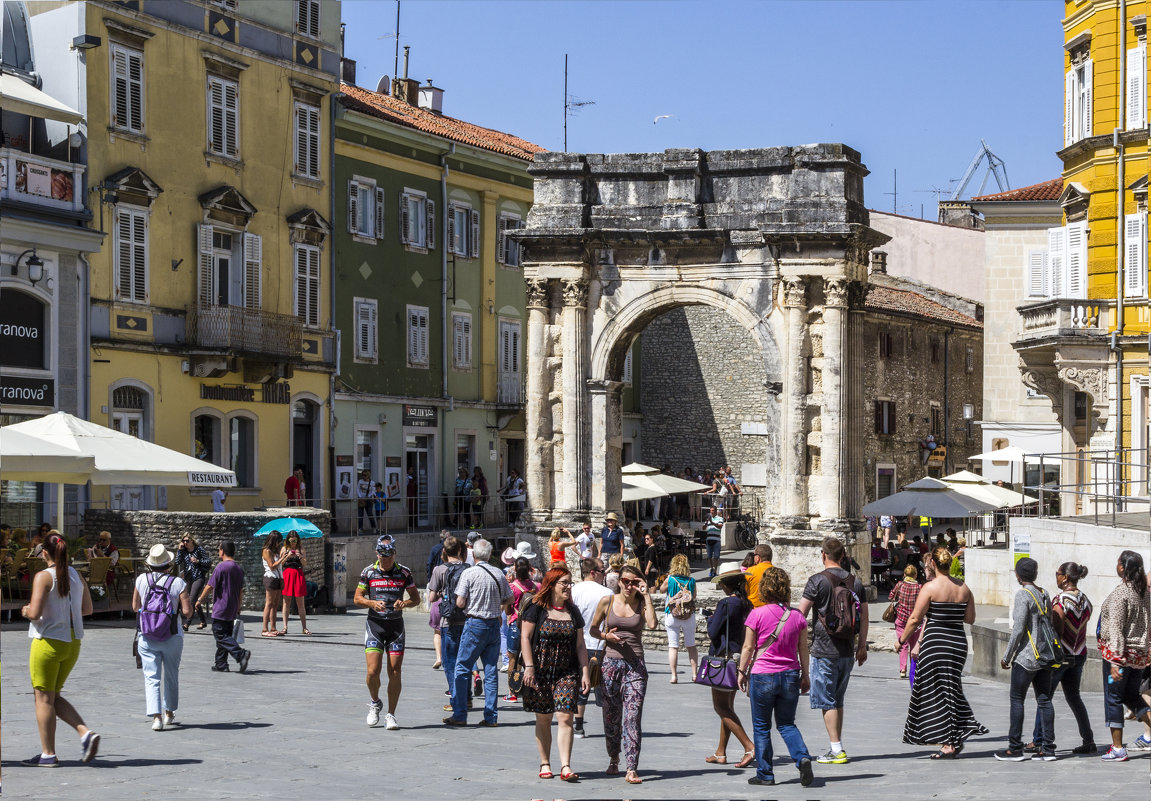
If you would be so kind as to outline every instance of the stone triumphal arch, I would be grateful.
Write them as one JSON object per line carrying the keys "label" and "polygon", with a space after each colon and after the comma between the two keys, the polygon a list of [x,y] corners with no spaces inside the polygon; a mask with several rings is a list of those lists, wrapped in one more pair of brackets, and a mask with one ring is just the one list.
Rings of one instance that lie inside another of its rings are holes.
{"label": "stone triumphal arch", "polygon": [[621,508],[620,402],[623,361],[631,343],[649,322],[673,308],[700,304],[718,308],[753,337],[762,352],[764,380],[771,399],[766,444],[768,521],[774,529],[773,540],[785,545],[788,533],[808,541],[819,532],[857,529],[862,490],[862,319],[869,251],[888,238],[870,229],[862,195],[866,171],[857,152],[839,143],[736,151],[669,150],[662,153],[605,155],[545,153],[530,167],[535,180],[535,204],[518,238],[523,246],[527,301],[526,367],[528,523],[541,526],[564,524]]}

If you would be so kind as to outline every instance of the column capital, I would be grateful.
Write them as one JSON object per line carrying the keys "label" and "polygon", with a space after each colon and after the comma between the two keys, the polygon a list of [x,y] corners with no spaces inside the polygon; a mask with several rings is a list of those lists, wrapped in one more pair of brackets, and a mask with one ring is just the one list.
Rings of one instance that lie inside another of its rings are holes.
{"label": "column capital", "polygon": [[791,276],[782,279],[784,294],[784,302],[786,307],[801,308],[806,307],[806,283],[802,277]]}
{"label": "column capital", "polygon": [[545,309],[549,307],[549,281],[546,279],[529,279],[525,281],[525,287],[527,299],[526,307],[533,308],[543,308]]}
{"label": "column capital", "polygon": [[589,283],[586,279],[561,279],[564,305],[571,307],[585,307],[587,302]]}
{"label": "column capital", "polygon": [[832,307],[846,307],[848,298],[848,281],[842,277],[829,277],[824,279],[825,306]]}

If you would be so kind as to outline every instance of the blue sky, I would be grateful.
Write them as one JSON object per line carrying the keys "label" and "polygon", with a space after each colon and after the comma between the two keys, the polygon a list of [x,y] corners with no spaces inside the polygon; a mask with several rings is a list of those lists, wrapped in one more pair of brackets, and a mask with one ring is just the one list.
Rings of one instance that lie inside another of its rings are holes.
{"label": "blue sky", "polygon": [[[1060,163],[1054,153],[1062,145],[1062,2],[1058,0],[880,0],[773,2],[630,0],[404,0],[401,11],[400,43],[411,46],[410,77],[443,87],[445,114],[515,134],[553,150],[563,149],[563,54],[569,54],[569,95],[595,103],[578,109],[568,121],[568,150],[586,152],[659,151],[669,147],[740,148],[836,141],[858,149],[871,172],[866,184],[867,206],[892,211],[893,170],[898,170],[898,213],[934,218],[935,189],[953,189],[984,139],[1005,164],[1012,188],[1059,177]],[[393,75],[396,5],[392,0],[343,0],[347,56],[358,61],[358,85],[373,89],[381,75]],[[982,167],[967,193],[978,191]],[[984,192],[998,191],[993,178]]]}

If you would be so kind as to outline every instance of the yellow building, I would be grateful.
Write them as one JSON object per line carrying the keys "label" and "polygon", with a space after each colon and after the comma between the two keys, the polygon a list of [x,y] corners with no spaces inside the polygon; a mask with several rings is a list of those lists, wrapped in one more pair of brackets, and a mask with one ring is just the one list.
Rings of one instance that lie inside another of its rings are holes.
{"label": "yellow building", "polygon": [[[1034,389],[1050,398],[1063,425],[1066,456],[1061,479],[1065,515],[1110,504],[1109,496],[1147,496],[1149,427],[1148,335],[1151,330],[1148,303],[1147,250],[1148,119],[1147,114],[1147,14],[1151,6],[1146,0],[1067,0],[1064,8],[1064,87],[1063,187],[1060,197],[1064,225],[1048,230],[1047,248],[1026,253],[1028,304],[1021,308],[1023,329],[1015,345],[1025,364],[1025,378]],[[1147,508],[1121,500],[1120,508]],[[1071,485],[1080,485],[1085,492],[1070,494]]]}
{"label": "yellow building", "polygon": [[[76,84],[73,94],[88,117],[85,143],[94,226],[109,232],[103,250],[91,258],[91,419],[237,471],[238,484],[226,504],[230,512],[283,501],[285,479],[302,464],[310,501],[330,495],[327,443],[335,341],[330,318],[330,96],[338,85],[340,4],[337,0],[268,1],[174,0],[170,2],[89,2],[34,4],[33,28]],[[95,488],[92,500],[126,508],[211,509],[207,491],[137,487]]]}

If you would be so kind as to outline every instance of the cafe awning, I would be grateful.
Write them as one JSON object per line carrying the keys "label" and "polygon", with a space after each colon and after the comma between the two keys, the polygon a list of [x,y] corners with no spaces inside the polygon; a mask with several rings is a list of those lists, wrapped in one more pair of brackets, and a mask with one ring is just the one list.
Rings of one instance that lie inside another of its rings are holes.
{"label": "cafe awning", "polygon": [[83,122],[83,116],[78,112],[31,85],[15,75],[4,73],[0,75],[0,105],[6,111],[62,122],[75,125]]}

